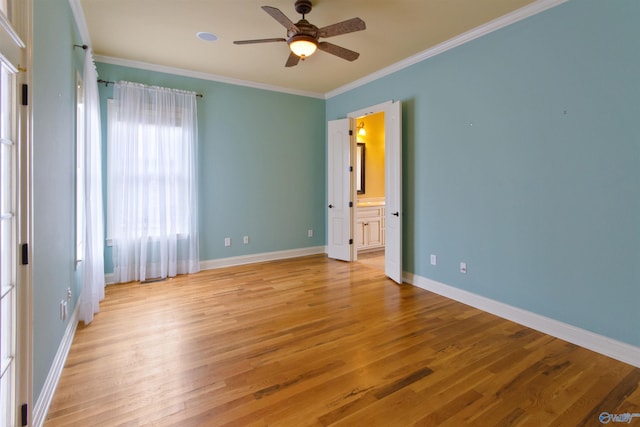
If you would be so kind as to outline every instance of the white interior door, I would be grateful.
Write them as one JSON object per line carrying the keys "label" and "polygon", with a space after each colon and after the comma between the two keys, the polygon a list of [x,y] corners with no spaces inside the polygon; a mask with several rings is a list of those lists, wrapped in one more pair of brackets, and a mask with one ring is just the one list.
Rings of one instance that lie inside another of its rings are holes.
{"label": "white interior door", "polygon": [[385,105],[385,199],[386,203],[385,216],[386,227],[385,242],[385,274],[397,283],[402,283],[402,164],[402,131],[401,104],[399,100]]}
{"label": "white interior door", "polygon": [[350,119],[341,119],[328,122],[328,257],[351,262],[353,254],[352,226],[351,189],[351,179],[350,164],[351,152]]}

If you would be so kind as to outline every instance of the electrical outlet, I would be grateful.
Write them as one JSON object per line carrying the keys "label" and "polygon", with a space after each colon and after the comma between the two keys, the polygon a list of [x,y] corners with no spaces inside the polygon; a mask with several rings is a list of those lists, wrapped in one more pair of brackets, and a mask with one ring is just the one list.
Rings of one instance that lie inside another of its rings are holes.
{"label": "electrical outlet", "polygon": [[225,237],[224,242],[224,246],[226,247],[230,247],[231,245],[231,238],[229,237]]}
{"label": "electrical outlet", "polygon": [[436,255],[432,254],[430,256],[430,263],[432,266],[436,266],[437,264],[437,259]]}
{"label": "electrical outlet", "polygon": [[67,302],[70,302],[72,298],[72,292],[70,287],[68,288],[67,289]]}
{"label": "electrical outlet", "polygon": [[314,230],[310,229],[308,231],[308,236],[309,238],[313,237],[313,231]]}
{"label": "electrical outlet", "polygon": [[460,273],[465,274],[467,273],[467,263],[465,262],[460,262]]}
{"label": "electrical outlet", "polygon": [[249,236],[244,236],[243,239],[243,243],[245,244],[249,244]]}

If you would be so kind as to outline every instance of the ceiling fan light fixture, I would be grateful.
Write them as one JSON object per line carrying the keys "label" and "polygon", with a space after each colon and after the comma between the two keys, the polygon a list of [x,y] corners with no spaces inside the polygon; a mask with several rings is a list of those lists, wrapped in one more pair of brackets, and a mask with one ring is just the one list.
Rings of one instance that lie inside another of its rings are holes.
{"label": "ceiling fan light fixture", "polygon": [[318,44],[316,40],[312,37],[305,35],[294,35],[288,40],[288,44],[291,51],[302,59],[312,55],[316,51]]}

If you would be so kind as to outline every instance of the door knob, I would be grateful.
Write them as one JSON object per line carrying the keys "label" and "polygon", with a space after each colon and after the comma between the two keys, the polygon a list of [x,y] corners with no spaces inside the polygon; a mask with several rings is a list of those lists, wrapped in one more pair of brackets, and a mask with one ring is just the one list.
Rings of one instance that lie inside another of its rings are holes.
{"label": "door knob", "polygon": [[392,213],[392,215],[398,217],[399,216],[399,212],[396,212]]}

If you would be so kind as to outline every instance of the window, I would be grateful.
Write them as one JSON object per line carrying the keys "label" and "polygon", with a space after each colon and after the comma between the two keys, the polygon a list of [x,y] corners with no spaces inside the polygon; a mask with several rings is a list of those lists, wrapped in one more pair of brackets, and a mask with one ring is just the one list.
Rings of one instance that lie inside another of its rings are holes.
{"label": "window", "polygon": [[76,78],[76,263],[82,261],[84,254],[85,222],[85,143],[86,141],[85,128],[84,87],[79,72]]}
{"label": "window", "polygon": [[196,153],[197,139],[197,119],[195,93],[124,82],[114,84],[114,99],[108,103],[108,160],[107,237],[113,246],[114,276],[116,282],[173,276],[199,270],[197,223]]}
{"label": "window", "polygon": [[[153,237],[173,233],[179,236],[189,234],[189,206],[190,182],[189,148],[185,149],[185,129],[177,123],[139,123],[132,119],[118,118],[113,100],[109,100],[109,113],[110,132],[134,136],[133,143],[120,139],[109,139],[110,148],[109,153],[129,153],[125,162],[123,158],[109,158],[110,169],[109,182],[110,189],[124,189],[129,194],[137,194],[139,203],[122,205],[122,209],[141,209],[141,216],[131,216],[122,210],[118,211],[109,209],[108,226],[108,238],[112,239],[128,232],[134,232],[137,237]],[[111,194],[114,198],[127,196]]]}

